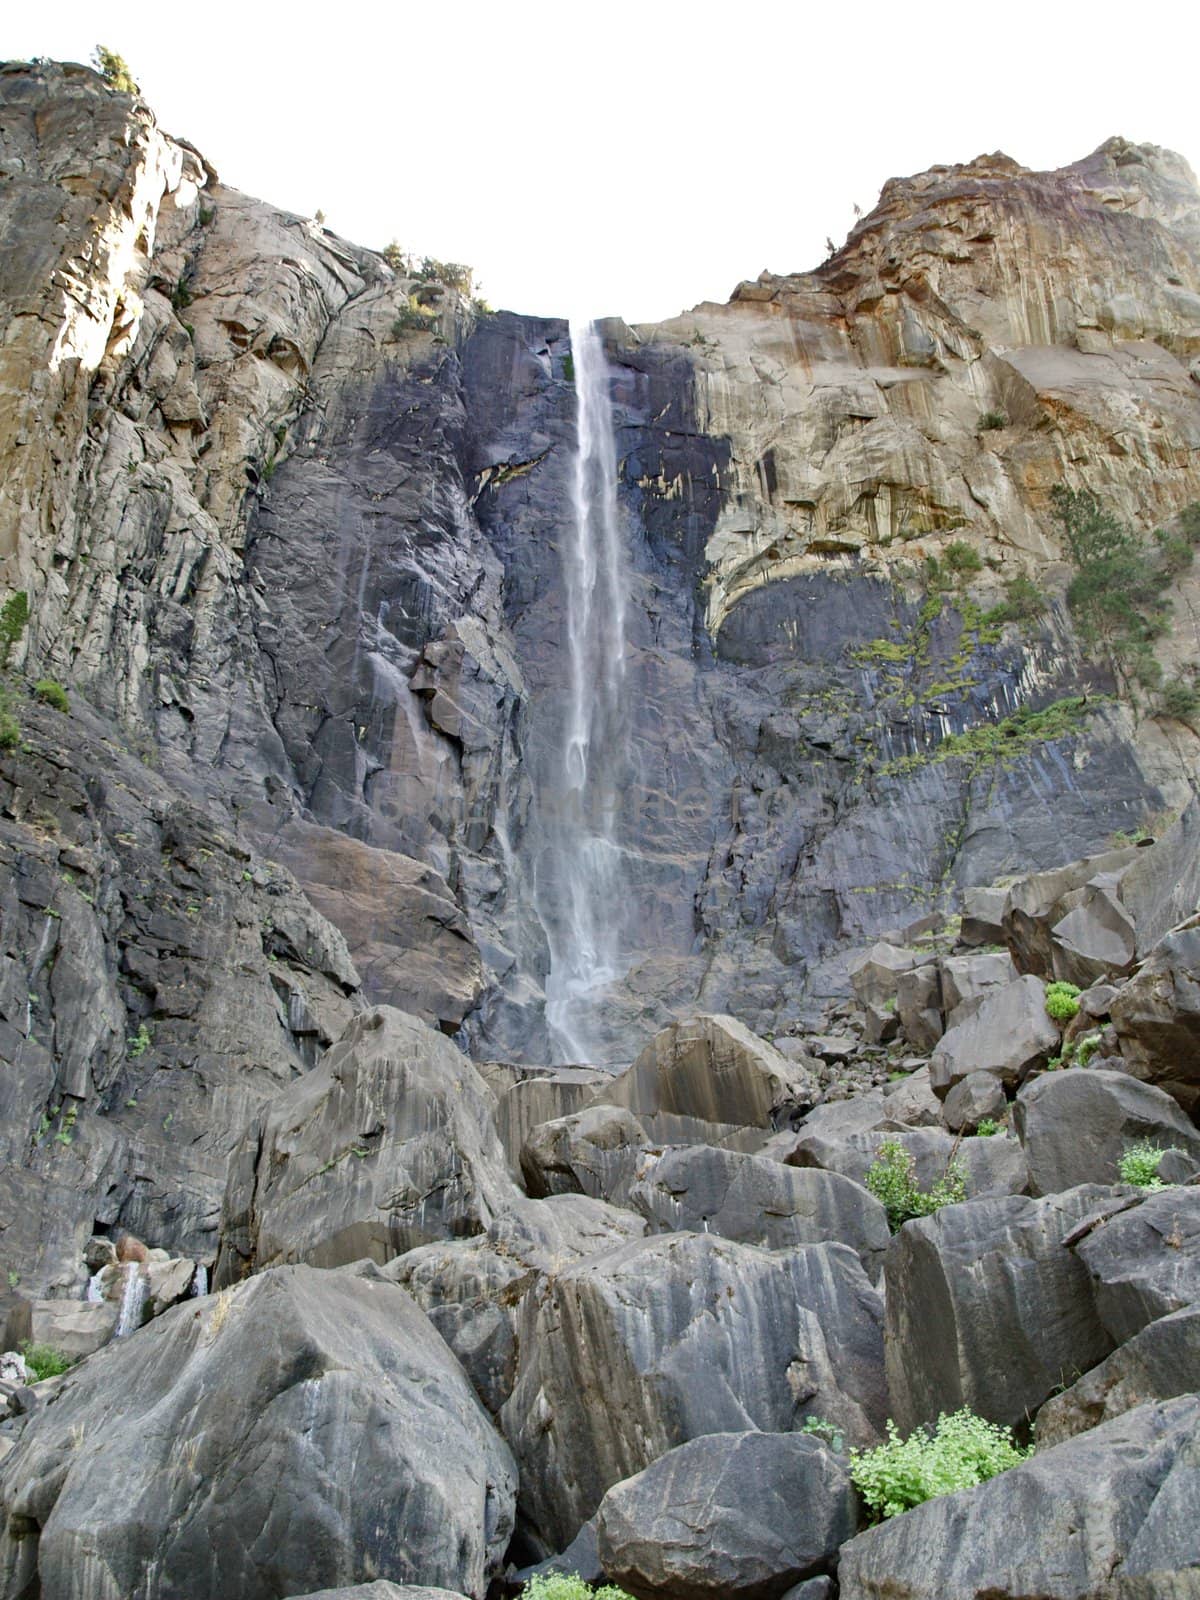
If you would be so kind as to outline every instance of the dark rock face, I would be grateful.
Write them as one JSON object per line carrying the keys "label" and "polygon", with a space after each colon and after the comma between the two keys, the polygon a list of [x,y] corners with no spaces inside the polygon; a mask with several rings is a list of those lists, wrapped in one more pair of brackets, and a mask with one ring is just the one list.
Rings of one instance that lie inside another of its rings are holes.
{"label": "dark rock face", "polygon": [[777,1600],[788,1588],[834,1561],[838,1547],[854,1533],[858,1518],[857,1498],[850,1484],[847,1461],[803,1435],[754,1433],[710,1434],[672,1449],[642,1472],[608,1490],[597,1518],[599,1552],[606,1575],[641,1600],[738,1596],[750,1600]]}
{"label": "dark rock face", "polygon": [[1020,1425],[1064,1380],[1093,1366],[1111,1350],[1114,1340],[1093,1304],[1088,1268],[1062,1244],[1068,1233],[1112,1199],[1112,1191],[1092,1185],[1040,1200],[1015,1197],[969,1201],[902,1226],[885,1259],[886,1359],[891,1409],[902,1432],[966,1405],[991,1421]]}
{"label": "dark rock face", "polygon": [[1192,1305],[1150,1323],[1063,1392],[1046,1401],[1036,1417],[1036,1437],[1039,1451],[1093,1428],[1151,1400],[1165,1400],[1200,1391],[1200,1305]]}
{"label": "dark rock face", "polygon": [[294,1261],[333,1267],[368,1257],[381,1264],[405,1250],[434,1239],[479,1233],[515,1195],[492,1120],[494,1100],[472,1065],[443,1034],[392,1008],[376,1007],[357,1018],[316,1069],[273,1101],[261,1120],[250,1129],[234,1162],[224,1213],[224,1248],[217,1282],[230,1283],[249,1270]]}
{"label": "dark rock face", "polygon": [[1151,950],[1146,961],[1130,981],[1122,986],[1111,1002],[1112,1021],[1120,1042],[1122,1058],[1133,1075],[1168,1092],[1193,1118],[1200,1103],[1200,927],[1190,926],[1170,934]]}
{"label": "dark rock face", "polygon": [[1200,1566],[1200,1500],[1196,1495],[1200,1461],[1200,1399],[1190,1396],[1156,1405],[1146,1405],[1032,1458],[973,1490],[939,1497],[858,1536],[843,1547],[838,1571],[841,1600],[976,1600],[983,1593],[1005,1600],[1034,1595],[1053,1600],[1186,1600],[1196,1593]]}
{"label": "dark rock face", "polygon": [[235,1290],[168,1313],[131,1339],[119,1341],[65,1380],[54,1404],[34,1417],[0,1475],[5,1520],[4,1595],[15,1600],[33,1585],[64,1600],[91,1600],[98,1591],[133,1595],[159,1589],[186,1600],[269,1600],[381,1574],[398,1583],[433,1583],[481,1600],[511,1534],[515,1479],[512,1461],[446,1347],[407,1294],[394,1285],[353,1275],[284,1267]]}
{"label": "dark rock face", "polygon": [[1162,1148],[1173,1146],[1200,1159],[1200,1135],[1168,1095],[1121,1072],[1076,1069],[1046,1074],[1020,1091],[1013,1107],[1013,1123],[1028,1160],[1031,1194],[1052,1194],[1087,1182],[1119,1182],[1118,1162],[1130,1145],[1146,1139]]}
{"label": "dark rock face", "polygon": [[613,1484],[640,1471],[665,1451],[700,1435],[756,1428],[767,1433],[790,1431],[809,1414],[832,1420],[852,1440],[873,1441],[884,1414],[880,1303],[855,1255],[843,1245],[820,1245],[770,1253],[705,1235],[674,1234],[644,1240],[569,1267],[549,1282],[535,1320],[523,1331],[518,1382],[502,1414],[502,1424],[521,1468],[521,1509],[530,1533],[550,1552],[563,1548]]}
{"label": "dark rock face", "polygon": [[1139,1205],[1103,1223],[1078,1244],[1075,1251],[1091,1276],[1097,1312],[1115,1342],[1122,1343],[1154,1320],[1200,1300],[1200,1188],[1167,1188],[1147,1196]]}
{"label": "dark rock face", "polygon": [[304,1074],[359,1007],[356,975],[340,934],[313,910],[286,869],[264,861],[237,841],[223,814],[117,750],[117,729],[78,710],[68,718],[31,702],[21,705],[22,747],[0,756],[0,913],[5,943],[0,990],[0,1234],[7,1269],[26,1294],[83,1292],[83,1246],[97,1227],[126,1229],[177,1254],[212,1260],[228,1163],[242,1129],[273,1094]]}

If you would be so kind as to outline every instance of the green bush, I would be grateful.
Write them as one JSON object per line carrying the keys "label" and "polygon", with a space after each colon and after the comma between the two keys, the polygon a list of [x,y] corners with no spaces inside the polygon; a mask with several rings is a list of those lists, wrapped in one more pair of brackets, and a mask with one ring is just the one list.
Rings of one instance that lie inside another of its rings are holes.
{"label": "green bush", "polygon": [[57,681],[50,679],[40,679],[34,686],[34,692],[37,697],[53,708],[63,713],[69,713],[69,699],[66,691]]}
{"label": "green bush", "polygon": [[917,1183],[915,1158],[896,1140],[884,1140],[879,1147],[876,1159],[869,1168],[866,1177],[866,1187],[884,1205],[892,1231],[896,1232],[907,1221],[934,1213],[944,1205],[960,1203],[966,1198],[966,1168],[958,1158],[952,1158],[942,1176],[930,1191],[922,1191]]}
{"label": "green bush", "polygon": [[1053,981],[1046,986],[1045,995],[1045,1008],[1049,1016],[1060,1024],[1064,1024],[1076,1016],[1079,1010],[1078,997],[1080,993],[1078,986],[1064,981]]}
{"label": "green bush", "polygon": [[404,276],[413,276],[413,261],[408,252],[404,251],[397,240],[393,239],[386,245],[381,253],[385,261],[398,273]]}
{"label": "green bush", "polygon": [[20,1352],[37,1381],[63,1374],[74,1364],[74,1359],[51,1345],[27,1340],[20,1344]]}
{"label": "green bush", "polygon": [[977,425],[978,431],[989,431],[1002,429],[1007,426],[1008,420],[1004,412],[996,411],[987,411],[980,414]]}
{"label": "green bush", "polygon": [[12,652],[21,637],[28,622],[30,613],[28,598],[26,591],[17,591],[8,598],[0,609],[0,671],[8,668]]}
{"label": "green bush", "polygon": [[1200,690],[1194,682],[1182,679],[1175,679],[1162,686],[1159,699],[1160,713],[1170,718],[1187,722],[1200,708]]}
{"label": "green bush", "polygon": [[1168,1149],[1177,1151],[1176,1147],[1160,1148],[1148,1140],[1142,1140],[1129,1147],[1119,1159],[1118,1168],[1121,1181],[1152,1192],[1171,1187],[1158,1177],[1159,1166]]}
{"label": "green bush", "polygon": [[965,1408],[951,1415],[941,1414],[935,1428],[919,1427],[905,1440],[900,1440],[894,1422],[888,1419],[887,1442],[870,1451],[851,1450],[852,1482],[878,1521],[902,1513],[936,1496],[975,1486],[1020,1463],[1029,1454],[1014,1443],[1010,1429],[985,1421]]}
{"label": "green bush", "polygon": [[804,1435],[817,1438],[836,1453],[844,1451],[845,1441],[843,1432],[834,1424],[818,1416],[808,1416],[798,1431]]}
{"label": "green bush", "polygon": [[522,1590],[522,1600],[632,1600],[628,1594],[615,1585],[604,1585],[593,1590],[578,1573],[548,1573],[536,1575],[526,1582]]}
{"label": "green bush", "polygon": [[1005,586],[1006,600],[984,613],[983,620],[985,624],[995,625],[1013,621],[1019,622],[1031,621],[1044,614],[1048,607],[1047,598],[1028,575],[1021,573],[1006,581]]}
{"label": "green bush", "polygon": [[123,57],[101,45],[96,45],[91,62],[104,78],[109,87],[119,92],[134,95],[139,93],[139,86],[133,78],[129,68]]}
{"label": "green bush", "polygon": [[965,577],[982,571],[983,560],[978,550],[964,540],[955,540],[950,543],[944,552],[943,559],[945,568],[956,577]]}
{"label": "green bush", "polygon": [[984,1137],[992,1137],[1001,1131],[1001,1124],[994,1119],[986,1116],[979,1122],[975,1131],[977,1136]]}

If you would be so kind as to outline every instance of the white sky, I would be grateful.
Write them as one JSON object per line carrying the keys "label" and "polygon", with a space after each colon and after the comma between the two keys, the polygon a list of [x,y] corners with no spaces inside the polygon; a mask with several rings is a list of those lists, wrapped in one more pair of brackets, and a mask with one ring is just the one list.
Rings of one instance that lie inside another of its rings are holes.
{"label": "white sky", "polygon": [[229,184],[306,215],[323,208],[330,228],[376,248],[395,236],[408,248],[472,264],[492,305],[536,313],[661,319],[704,299],[724,300],[742,277],[814,267],[854,223],[853,204],[869,210],[886,178],[1000,149],[1033,168],[1078,160],[1111,134],[1168,146],[1200,163],[1200,99],[1194,91],[1200,29],[1195,1],[1070,5],[1060,0],[898,4],[865,0],[814,7],[777,0],[608,0],[603,6],[512,0],[306,6],[296,3],[137,6],[56,0],[45,13],[10,2],[0,26],[0,56],[87,59],[98,40],[124,55],[164,127],[199,146]]}

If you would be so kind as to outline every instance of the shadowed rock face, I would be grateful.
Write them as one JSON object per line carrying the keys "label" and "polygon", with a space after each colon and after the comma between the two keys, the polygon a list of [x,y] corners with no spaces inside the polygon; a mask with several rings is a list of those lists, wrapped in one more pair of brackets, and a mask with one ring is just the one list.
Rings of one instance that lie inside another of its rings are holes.
{"label": "shadowed rock face", "polygon": [[[1072,640],[1047,492],[1059,480],[1087,485],[1144,526],[1200,497],[1195,185],[1178,157],[1114,139],[1075,167],[1035,175],[998,156],[889,183],[879,207],[818,272],[742,285],[733,299],[651,328],[604,324],[630,574],[627,651],[635,770],[618,823],[628,850],[627,974],[611,995],[602,1055],[617,1064],[681,1010],[727,1010],[770,1032],[846,982],[840,954],[955,888],[1081,856],[1183,795],[1195,738],[1093,700],[1048,738],[946,758],[945,737],[1107,682]],[[370,999],[396,1005],[505,1059],[547,1059],[537,875],[558,794],[554,757],[565,611],[557,542],[568,518],[575,408],[563,322],[504,314],[478,319],[457,291],[398,277],[379,256],[224,186],[201,158],[157,129],[149,112],[81,68],[14,64],[0,75],[0,127],[14,158],[3,209],[0,553],[34,605],[24,663],[70,681],[159,758],[165,780],[219,800],[269,854],[285,861],[347,936]],[[995,563],[930,611],[914,573],[956,537]],[[980,626],[1004,575],[1028,569],[1053,604],[1027,631]],[[428,332],[404,327],[411,291],[431,303]],[[1168,671],[1191,650],[1184,627],[1162,646]],[[1186,573],[1177,586],[1182,616],[1197,582]]]}

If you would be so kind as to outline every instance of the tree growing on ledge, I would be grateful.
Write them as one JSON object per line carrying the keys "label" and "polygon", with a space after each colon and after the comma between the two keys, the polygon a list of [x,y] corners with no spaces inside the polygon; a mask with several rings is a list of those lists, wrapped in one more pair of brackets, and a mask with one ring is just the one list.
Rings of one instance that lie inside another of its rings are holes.
{"label": "tree growing on ledge", "polygon": [[135,96],[141,91],[123,57],[98,43],[93,53],[93,63],[111,89]]}

